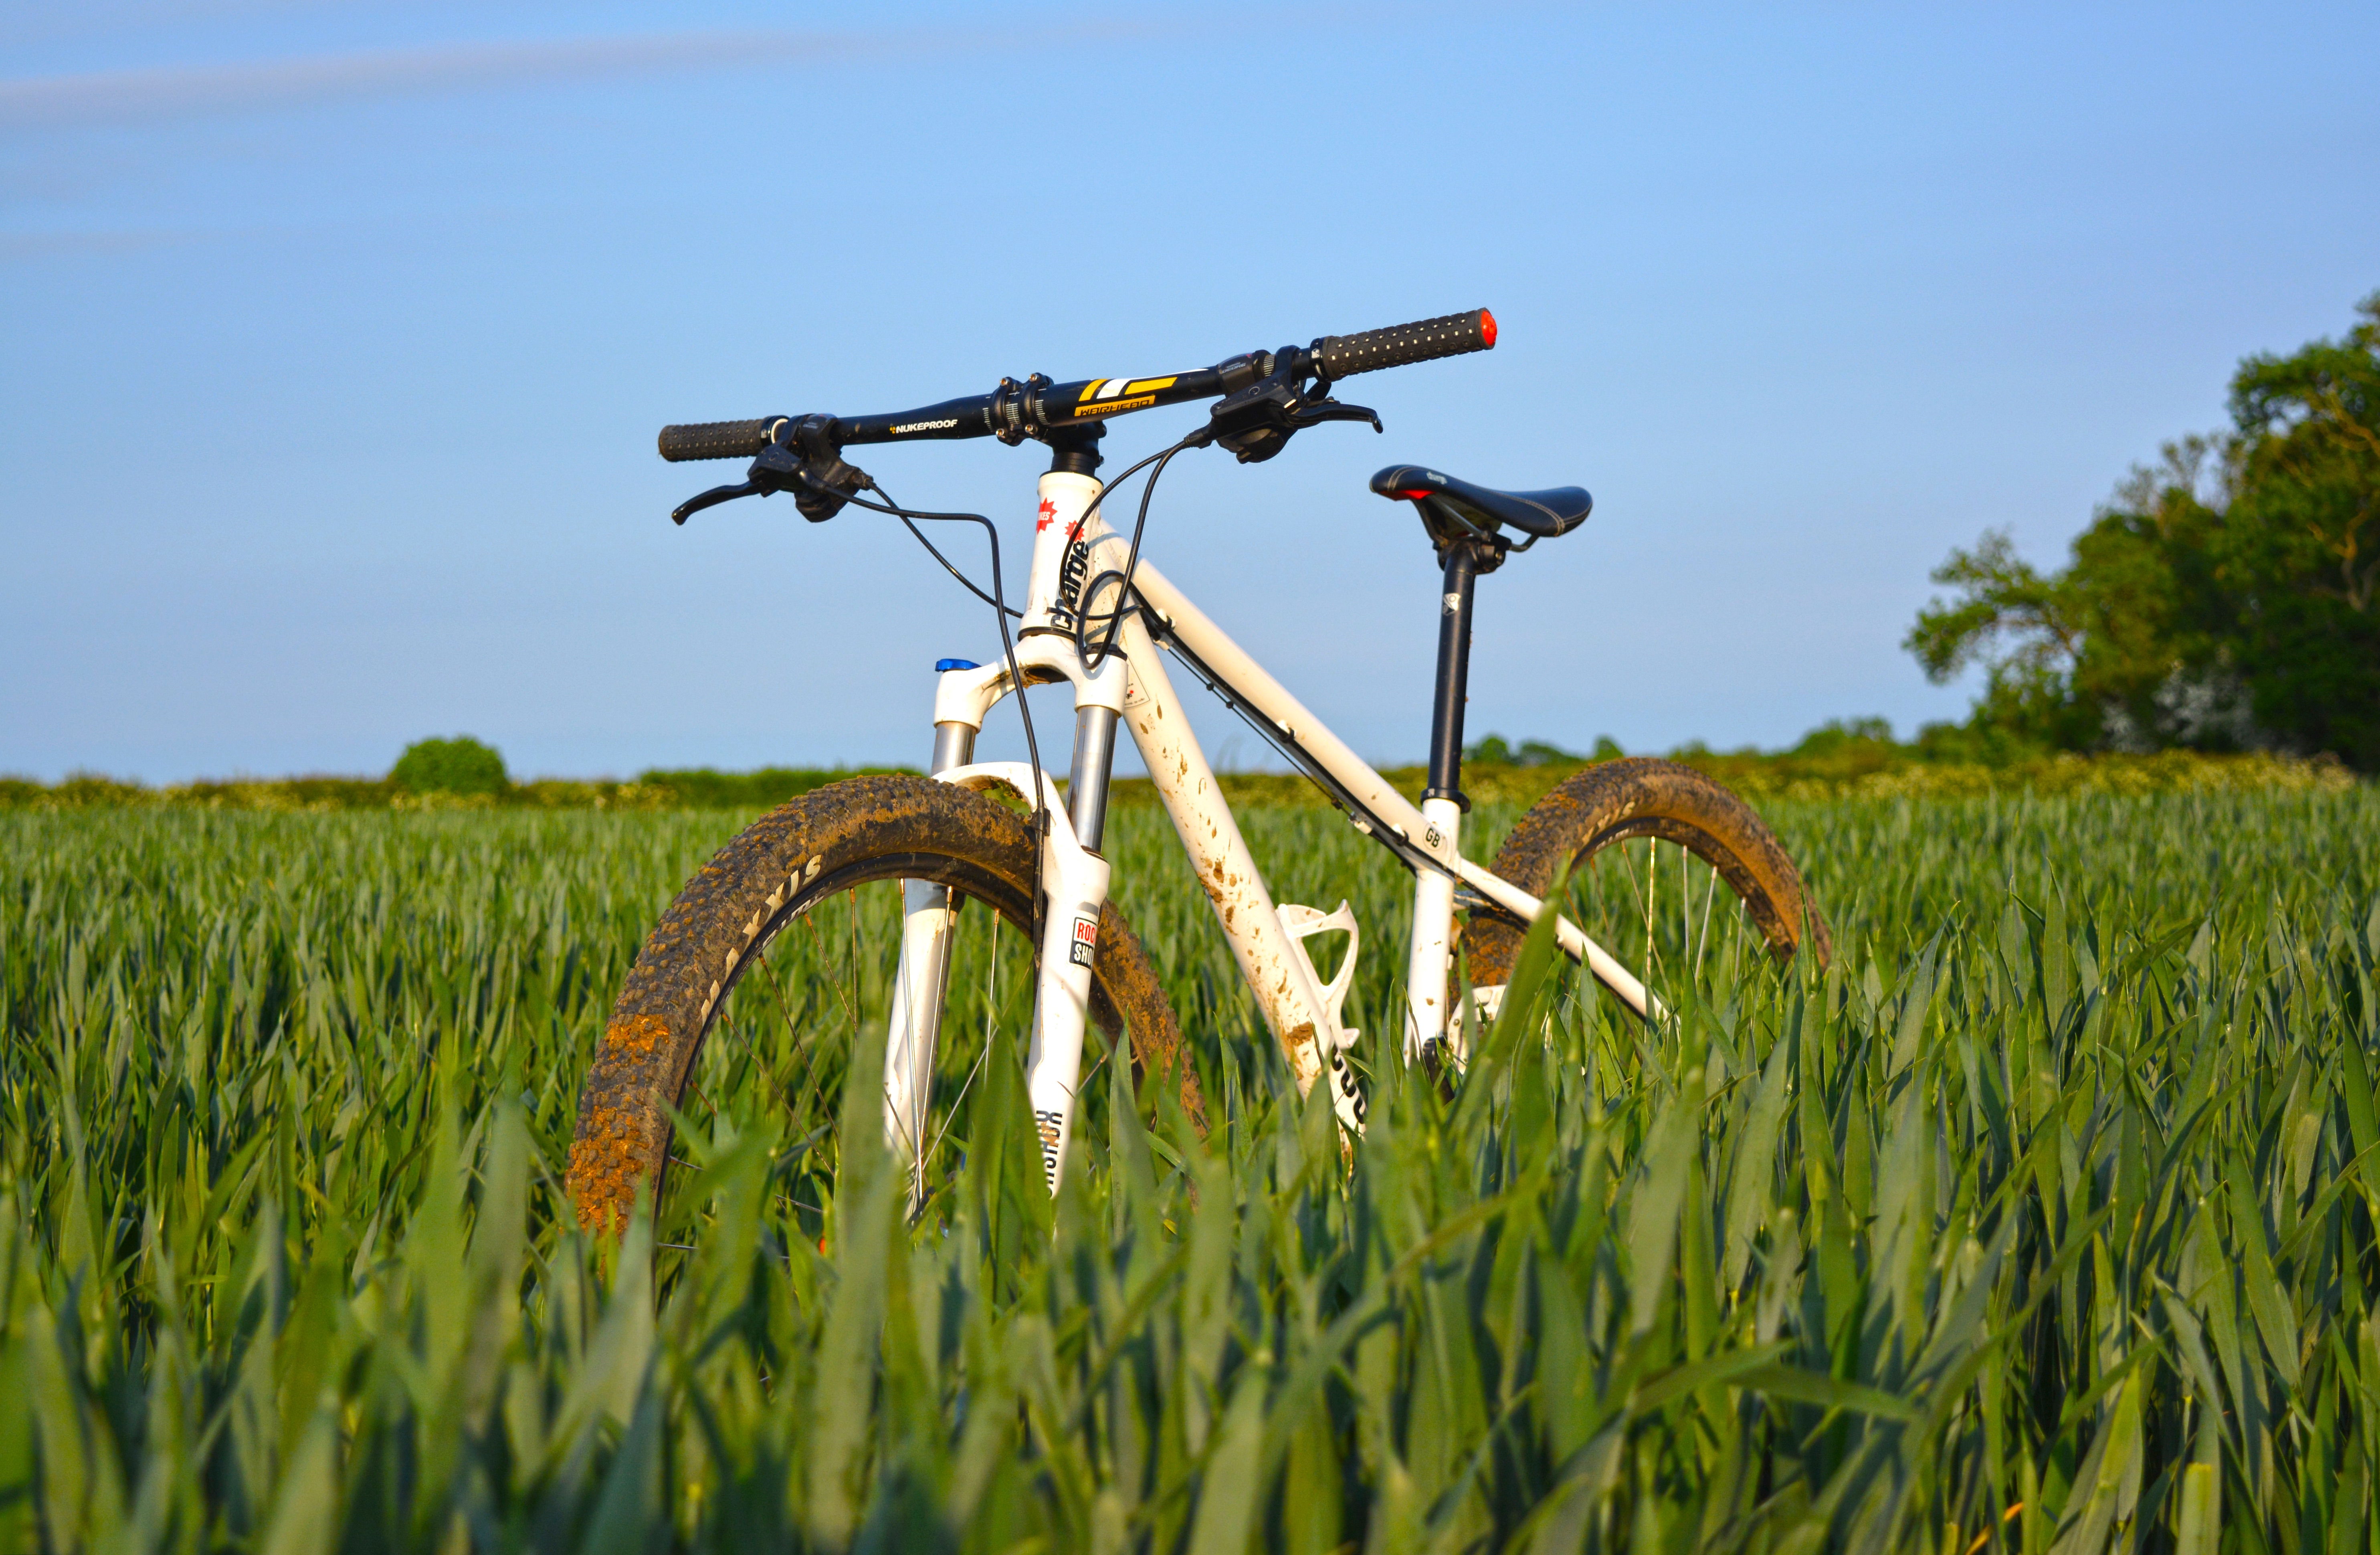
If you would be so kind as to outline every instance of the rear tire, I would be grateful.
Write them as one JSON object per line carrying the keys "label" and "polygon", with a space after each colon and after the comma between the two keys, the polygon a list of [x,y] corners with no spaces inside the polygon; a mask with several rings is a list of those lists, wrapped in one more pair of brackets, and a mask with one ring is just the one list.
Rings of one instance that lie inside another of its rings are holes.
{"label": "rear tire", "polygon": [[[1597,855],[1635,837],[1674,844],[1705,862],[1744,909],[1774,960],[1786,964],[1805,942],[1823,967],[1830,957],[1829,936],[1791,858],[1755,812],[1724,786],[1688,768],[1656,759],[1630,758],[1600,763],[1572,775],[1539,800],[1513,829],[1492,864],[1495,874],[1542,899],[1551,887],[1557,868],[1567,865],[1574,887]],[[1475,913],[1466,932],[1469,974],[1475,987],[1499,987],[1508,980],[1524,930],[1509,920]],[[1589,934],[1600,938],[1606,929],[1581,913],[1575,890],[1566,909]],[[1647,881],[1658,885],[1659,870],[1648,868]]]}
{"label": "rear tire", "polygon": [[[726,844],[683,889],[640,949],[584,1082],[565,1185],[583,1226],[624,1228],[642,1183],[658,1203],[672,1159],[669,1107],[680,1107],[703,1046],[747,973],[765,961],[778,934],[822,903],[868,883],[925,879],[951,886],[954,898],[982,902],[1033,942],[1034,842],[1026,817],[977,794],[926,779],[885,776],[854,779],[812,791],[763,818]],[[1207,1121],[1197,1080],[1183,1051],[1179,1027],[1138,942],[1111,901],[1102,911],[1090,1014],[1111,1042],[1128,1027],[1135,1087],[1148,1077],[1174,1086],[1183,1110],[1203,1135]]]}

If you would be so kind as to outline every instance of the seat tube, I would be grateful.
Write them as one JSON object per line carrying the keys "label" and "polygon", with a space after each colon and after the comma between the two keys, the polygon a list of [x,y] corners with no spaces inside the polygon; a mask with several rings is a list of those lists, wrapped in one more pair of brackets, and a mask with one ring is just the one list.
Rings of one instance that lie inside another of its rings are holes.
{"label": "seat tube", "polygon": [[[1459,786],[1475,585],[1484,564],[1491,568],[1500,556],[1476,541],[1455,541],[1445,548],[1427,787],[1420,808],[1430,827],[1459,851],[1461,821],[1470,806]],[[1432,869],[1417,869],[1408,980],[1408,1018],[1404,1053],[1409,1061],[1421,1057],[1434,1045],[1451,1039],[1456,1063],[1464,1062],[1464,1023],[1450,1020],[1451,954],[1455,882],[1452,876]]]}
{"label": "seat tube", "polygon": [[[885,1122],[889,1148],[908,1165],[912,1209],[922,1200],[932,1085],[950,971],[951,947],[955,920],[950,888],[929,881],[903,881],[904,922],[900,958],[889,1007],[885,1074]],[[930,771],[939,773],[969,763],[978,729],[971,725],[956,722],[937,723]]]}
{"label": "seat tube", "polygon": [[[1428,1048],[1446,1039],[1449,1033],[1450,983],[1455,882],[1452,877],[1432,868],[1416,870],[1414,923],[1407,980],[1408,1017],[1404,1051],[1408,1062],[1422,1058]],[[1431,825],[1459,843],[1460,808],[1451,800],[1427,798],[1420,808]],[[1453,1028],[1459,1045],[1461,1027]]]}

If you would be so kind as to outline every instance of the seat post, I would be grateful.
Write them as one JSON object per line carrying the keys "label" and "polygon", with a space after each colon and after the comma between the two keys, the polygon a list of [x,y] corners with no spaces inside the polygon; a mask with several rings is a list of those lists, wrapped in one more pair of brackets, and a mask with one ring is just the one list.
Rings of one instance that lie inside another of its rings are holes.
{"label": "seat post", "polygon": [[1424,797],[1450,799],[1465,814],[1471,806],[1459,788],[1475,578],[1500,565],[1502,547],[1483,539],[1463,539],[1451,541],[1445,549],[1428,779]]}

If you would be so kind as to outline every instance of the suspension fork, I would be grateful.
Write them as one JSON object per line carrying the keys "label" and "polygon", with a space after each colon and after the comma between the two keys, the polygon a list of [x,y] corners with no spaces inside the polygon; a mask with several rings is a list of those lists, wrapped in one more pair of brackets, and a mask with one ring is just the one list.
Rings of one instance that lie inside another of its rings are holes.
{"label": "suspension fork", "polygon": [[[949,886],[914,880],[903,881],[904,917],[900,956],[889,1007],[885,1072],[885,1122],[888,1145],[908,1166],[912,1211],[923,1201],[926,1157],[930,1142],[926,1136],[935,1063],[949,981],[951,944],[956,919]],[[929,772],[937,777],[970,762],[978,728],[954,721],[937,723]]]}
{"label": "suspension fork", "polygon": [[[1077,709],[1075,750],[1067,809],[1051,813],[1040,844],[1039,962],[1026,1070],[1028,1093],[1049,1184],[1054,1192],[1071,1135],[1100,924],[1111,871],[1098,849],[1103,831],[1118,710],[1090,703]],[[888,1017],[885,1112],[888,1144],[908,1165],[912,1208],[922,1201],[933,1074],[948,990],[955,915],[949,888],[929,881],[904,881],[905,916],[901,956]],[[1035,786],[1032,770],[1022,763],[968,763],[975,729],[960,723],[938,724],[934,776],[968,788],[1003,787],[1030,802]]]}
{"label": "suspension fork", "polygon": [[[1027,1088],[1049,1184],[1055,1191],[1071,1136],[1099,931],[1111,869],[1100,853],[1117,725],[1123,710],[1126,673],[1121,654],[1090,671],[1075,652],[1070,633],[1033,628],[1068,601],[1048,587],[1058,578],[1057,563],[1099,484],[1062,464],[1040,481],[1042,524],[1029,588],[1026,629],[1015,655],[1026,679],[1063,677],[1075,686],[1075,734],[1067,808],[1049,814],[1047,832],[1039,837],[1041,899],[1032,905],[1040,924],[1039,965],[1026,1065]],[[902,953],[888,1019],[885,1114],[888,1143],[909,1163],[912,1209],[922,1200],[933,1074],[947,996],[955,914],[947,886],[905,881]],[[1016,692],[1004,664],[952,666],[938,686],[933,776],[965,787],[1006,787],[1031,804],[1055,796],[1055,785],[1023,763],[972,763],[974,739],[989,709],[1001,696]]]}

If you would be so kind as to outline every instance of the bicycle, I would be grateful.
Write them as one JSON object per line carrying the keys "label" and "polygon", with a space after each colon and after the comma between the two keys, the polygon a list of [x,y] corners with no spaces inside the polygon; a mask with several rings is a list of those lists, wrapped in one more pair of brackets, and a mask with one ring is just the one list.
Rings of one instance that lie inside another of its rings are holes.
{"label": "bicycle", "polygon": [[[1653,921],[1658,844],[1708,868],[1698,947],[1689,889],[1677,959],[1709,949],[1712,900],[1723,881],[1770,954],[1785,961],[1806,941],[1823,960],[1827,934],[1787,854],[1751,809],[1717,783],[1668,761],[1626,758],[1585,768],[1536,804],[1485,869],[1461,852],[1463,716],[1475,581],[1521,552],[1579,528],[1593,507],[1585,490],[1496,491],[1417,464],[1382,468],[1370,489],[1416,508],[1443,572],[1427,786],[1417,807],[1379,776],[1140,553],[1152,493],[1167,463],[1186,450],[1220,445],[1245,464],[1268,460],[1307,427],[1379,418],[1330,396],[1352,375],[1493,347],[1496,322],[1485,309],[1146,378],[1002,380],[992,392],[887,415],[783,417],[664,428],[663,459],[752,458],[745,481],[703,492],[673,513],[675,522],[728,500],[786,492],[812,523],[855,504],[895,516],[996,614],[1002,650],[996,662],[939,662],[929,776],[851,778],[795,798],[727,843],[672,904],[636,958],[583,1088],[566,1184],[584,1224],[622,1225],[642,1191],[660,1200],[674,1167],[673,1129],[714,1030],[735,1040],[713,1052],[711,1084],[738,1088],[762,1075],[806,1118],[780,1071],[788,1043],[804,1061],[803,1095],[815,1102],[832,1075],[826,1027],[867,1040],[870,998],[883,1008],[885,1136],[906,1161],[913,1209],[929,1195],[928,1172],[1029,970],[1033,1000],[1024,1072],[1044,1176],[1053,1193],[1070,1151],[1088,1027],[1113,1055],[1127,1039],[1135,1087],[1166,1086],[1202,1134],[1205,1101],[1157,974],[1112,900],[1103,844],[1117,726],[1128,731],[1301,1093],[1322,1079],[1349,1139],[1361,1136],[1367,1111],[1343,1011],[1361,942],[1353,913],[1275,902],[1187,722],[1160,649],[1246,719],[1363,832],[1415,874],[1402,1055],[1451,1079],[1463,1070],[1474,1020],[1492,1019],[1522,937],[1557,878],[1575,882],[1555,906],[1560,946],[1641,1018],[1663,1013],[1645,979],[1584,931],[1596,856],[1645,838],[1644,972],[1650,976],[1668,942]],[[1047,446],[1024,604],[1008,606],[990,519],[905,509],[842,456],[852,447],[985,436]],[[1062,806],[1022,700],[1028,760],[975,762],[974,742],[998,702],[1037,683],[1071,686],[1076,727]],[[1095,474],[1107,422],[1144,408],[1212,399],[1206,424],[1105,484]],[[926,521],[978,523],[990,538],[991,590],[970,581],[917,527]],[[961,1075],[947,1016],[983,961],[983,1046]],[[982,903],[990,938],[957,979],[960,908]],[[1141,468],[1149,472],[1129,537],[1109,523],[1105,502]],[[1334,975],[1320,976],[1306,942],[1327,931],[1349,936]],[[1460,909],[1472,1002],[1458,1009],[1452,961]],[[1015,931],[1007,1005],[998,993],[1002,923]],[[754,978],[795,924],[795,965]],[[862,945],[860,892],[900,901],[869,910],[873,938]],[[820,926],[836,897],[849,898],[848,925]],[[758,1005],[739,1026],[727,1007],[757,989]],[[780,1048],[765,1060],[753,1030]]]}

